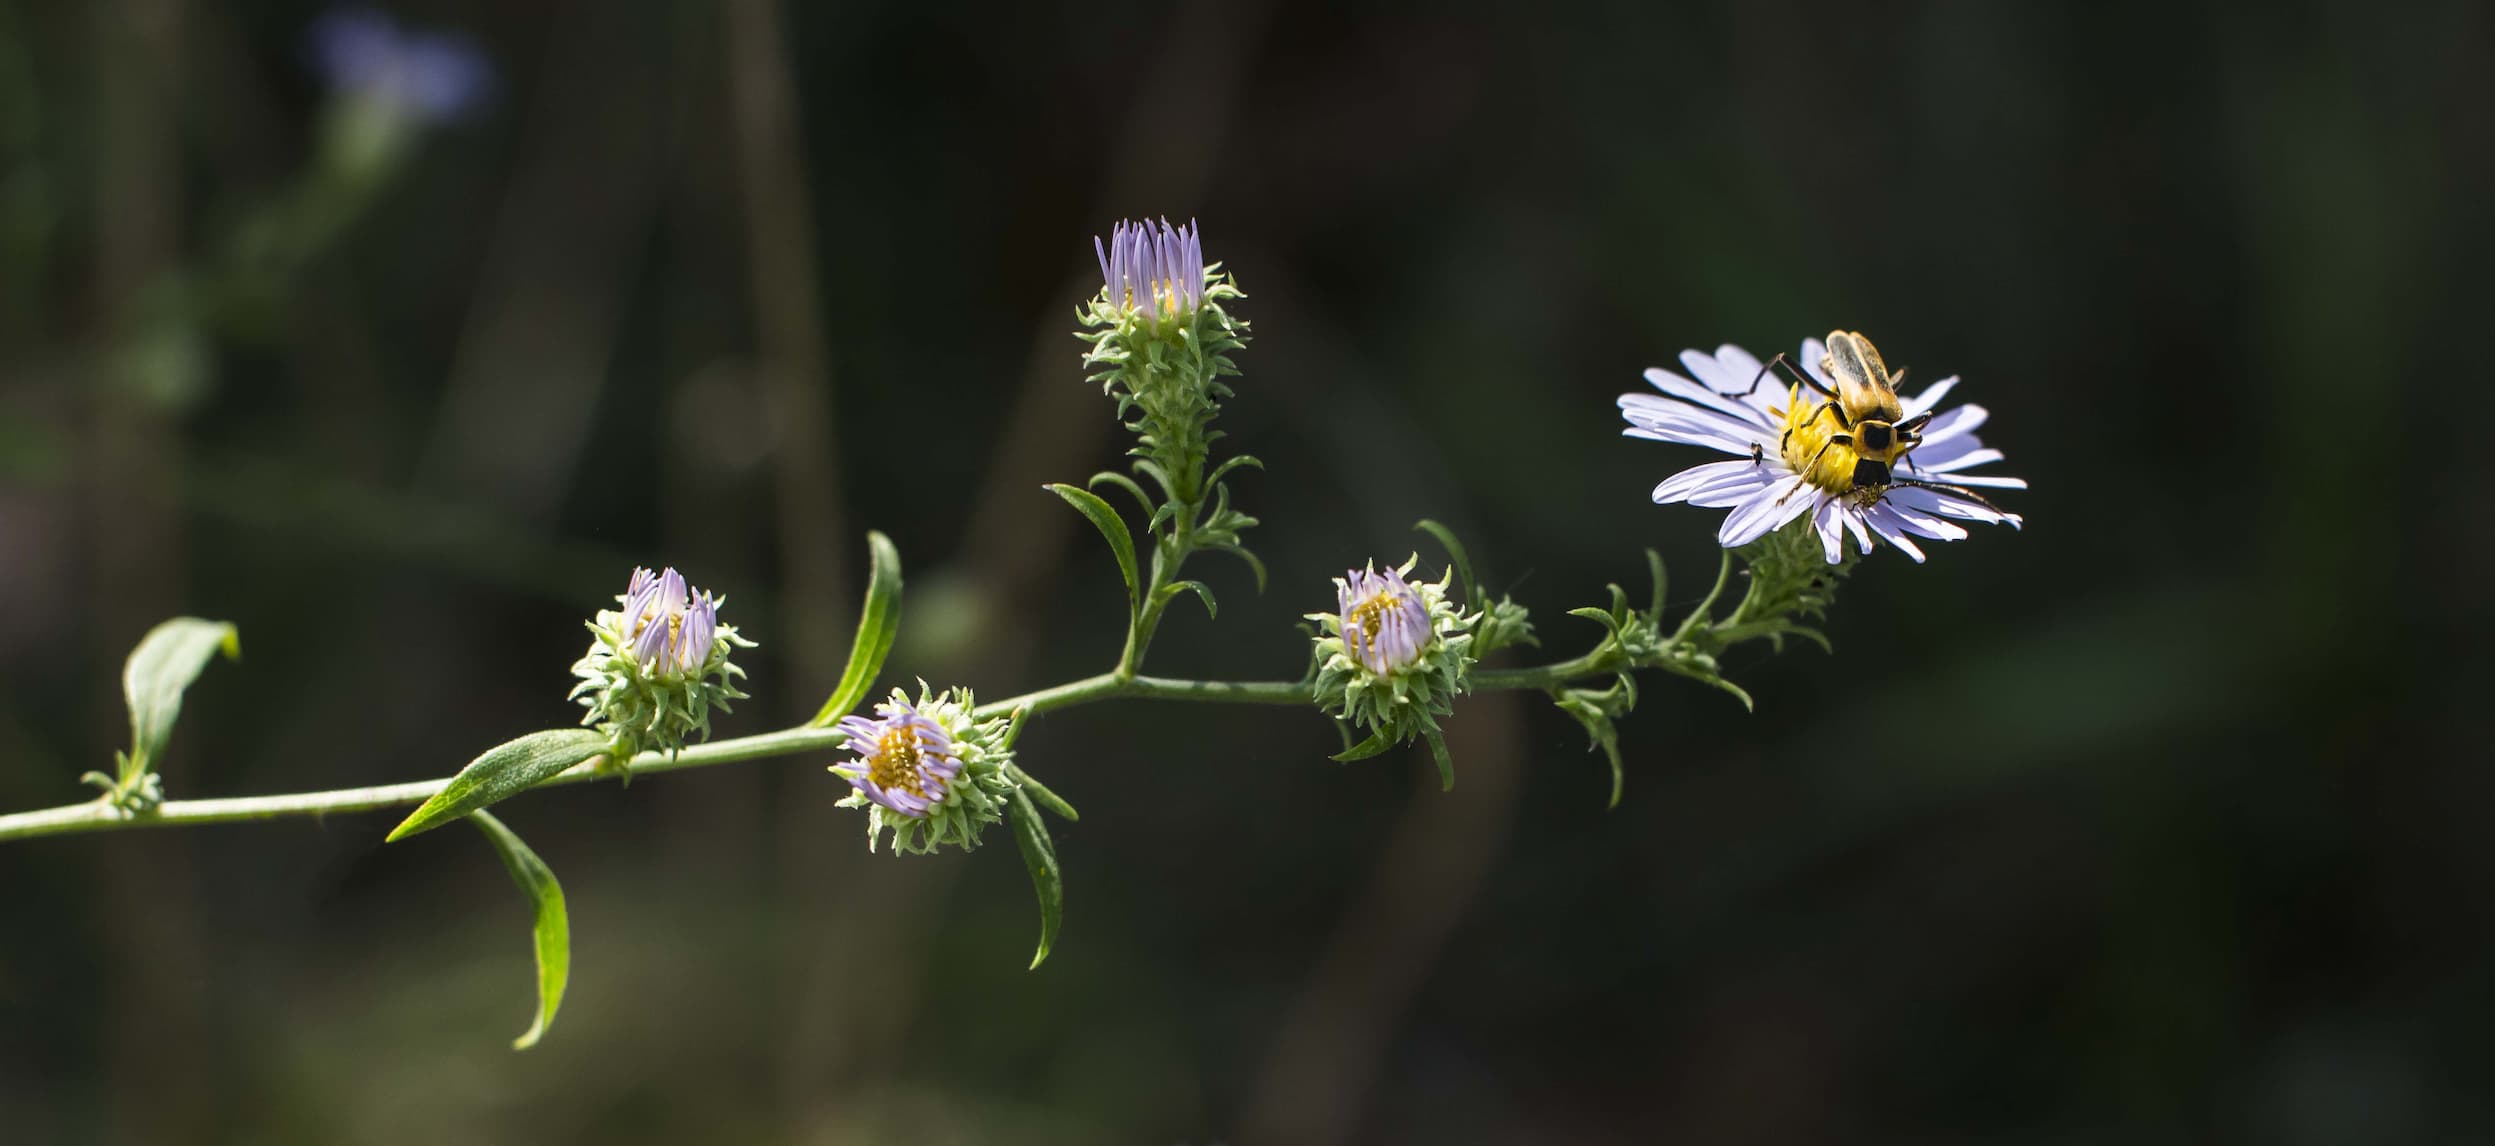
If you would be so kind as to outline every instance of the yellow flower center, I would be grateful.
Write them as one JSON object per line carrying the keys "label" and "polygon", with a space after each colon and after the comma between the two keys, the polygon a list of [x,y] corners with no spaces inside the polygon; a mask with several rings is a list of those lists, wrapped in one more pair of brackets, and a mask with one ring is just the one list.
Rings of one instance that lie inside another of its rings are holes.
{"label": "yellow flower center", "polygon": [[1374,641],[1380,632],[1385,615],[1396,607],[1397,600],[1393,594],[1381,591],[1372,594],[1354,605],[1347,618],[1370,641]]}
{"label": "yellow flower center", "polygon": [[867,760],[870,779],[878,786],[887,790],[903,790],[925,798],[920,767],[924,756],[917,730],[905,727],[887,731],[878,738],[876,750]]}

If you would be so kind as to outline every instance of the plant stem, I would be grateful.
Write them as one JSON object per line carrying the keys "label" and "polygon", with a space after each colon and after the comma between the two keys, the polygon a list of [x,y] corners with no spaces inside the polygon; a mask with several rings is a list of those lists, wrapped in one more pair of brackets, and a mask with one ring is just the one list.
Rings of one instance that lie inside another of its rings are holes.
{"label": "plant stem", "polygon": [[[395,784],[258,797],[166,801],[146,813],[128,814],[101,800],[0,816],[0,841],[57,835],[329,815],[415,805],[432,797],[447,781],[448,777]],[[980,717],[1004,716],[1024,707],[1033,715],[1110,699],[1149,699],[1234,704],[1297,706],[1313,703],[1306,683],[1282,681],[1209,681],[1121,675],[1114,671],[979,705]],[[801,727],[689,746],[672,756],[645,752],[628,766],[633,775],[646,775],[770,757],[836,750],[844,741],[837,729]],[[1473,678],[1475,690],[1545,689],[1579,678],[1614,672],[1620,667],[1616,653],[1594,653],[1539,667],[1482,671]],[[600,778],[587,762],[547,780],[541,786],[576,784]]]}

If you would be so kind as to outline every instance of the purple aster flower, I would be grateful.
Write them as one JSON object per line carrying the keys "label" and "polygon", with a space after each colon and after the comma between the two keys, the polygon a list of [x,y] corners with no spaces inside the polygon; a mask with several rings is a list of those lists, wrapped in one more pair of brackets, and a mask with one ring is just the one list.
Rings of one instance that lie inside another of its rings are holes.
{"label": "purple aster flower", "polygon": [[1381,573],[1373,570],[1348,570],[1338,589],[1339,628],[1347,652],[1372,673],[1383,675],[1417,663],[1433,633],[1429,613],[1419,593],[1393,568]]}
{"label": "purple aster flower", "polygon": [[1096,236],[1095,245],[1109,303],[1120,308],[1174,314],[1193,312],[1202,305],[1205,267],[1197,225],[1173,227],[1164,218],[1157,226],[1150,222],[1118,222],[1105,246]]}
{"label": "purple aster flower", "polygon": [[898,697],[875,708],[879,718],[845,716],[836,727],[847,736],[847,747],[859,755],[850,764],[832,769],[875,803],[904,817],[922,818],[948,795],[950,786],[963,767],[952,738],[940,724],[921,713],[917,706]]}
{"label": "purple aster flower", "polygon": [[314,62],[333,91],[393,109],[424,123],[453,121],[479,103],[491,81],[491,72],[482,55],[462,37],[402,31],[388,15],[363,6],[334,9],[315,22],[308,37]]}
{"label": "purple aster flower", "polygon": [[[1696,380],[1659,368],[1646,370],[1646,379],[1665,396],[1632,392],[1617,399],[1631,436],[1707,447],[1738,456],[1736,460],[1706,463],[1682,471],[1654,488],[1652,501],[1731,509],[1718,531],[1719,544],[1735,549],[1807,515],[1830,564],[1841,561],[1848,533],[1866,554],[1875,534],[1920,564],[1926,556],[1913,539],[1958,540],[1970,534],[1960,522],[2022,524],[2021,516],[1998,509],[1973,489],[2026,489],[2025,480],[1970,470],[2004,458],[1972,433],[1989,417],[1984,407],[1968,404],[1934,412],[1959,379],[1943,378],[1914,396],[1900,396],[1900,408],[1907,419],[1931,415],[1911,453],[1898,459],[1895,482],[1857,489],[1813,461],[1827,447],[1830,431],[1808,390],[1761,383],[1762,362],[1738,346],[1727,344],[1711,355],[1689,349],[1680,361]],[[1826,349],[1819,338],[1807,338],[1797,361],[1823,389],[1835,389],[1821,363]]]}
{"label": "purple aster flower", "polygon": [[717,633],[717,610],[722,601],[708,593],[693,591],[678,572],[670,567],[654,576],[645,568],[637,568],[629,583],[622,613],[621,630],[629,644],[632,659],[646,671],[659,676],[681,676],[699,673],[708,661]]}

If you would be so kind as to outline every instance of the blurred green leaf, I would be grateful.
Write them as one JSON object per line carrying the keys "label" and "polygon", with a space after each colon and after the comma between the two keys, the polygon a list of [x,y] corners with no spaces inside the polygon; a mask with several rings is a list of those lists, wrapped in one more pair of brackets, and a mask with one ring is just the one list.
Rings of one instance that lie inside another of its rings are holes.
{"label": "blurred green leaf", "polygon": [[1084,489],[1061,483],[1050,483],[1044,487],[1055,493],[1089,519],[1110,544],[1124,579],[1132,618],[1140,600],[1137,559],[1131,531],[1104,500]]}
{"label": "blurred green leaf", "polygon": [[1427,742],[1442,780],[1442,791],[1451,791],[1455,782],[1454,767],[1451,756],[1440,733],[1433,729],[1423,733]]}
{"label": "blurred green leaf", "polygon": [[1069,821],[1079,821],[1079,814],[1071,805],[1017,765],[1007,764],[1006,771],[1035,801],[1039,805]]}
{"label": "blurred green leaf", "polygon": [[1061,927],[1063,899],[1062,876],[1050,836],[1038,810],[1024,791],[1018,788],[1013,795],[1010,811],[1016,839],[1032,878],[1042,917],[1041,937],[1031,968],[1036,969],[1048,956]]}
{"label": "blurred green leaf", "polygon": [[810,723],[816,727],[828,725],[851,711],[864,700],[874,684],[896,638],[899,625],[903,583],[898,550],[886,535],[872,530],[867,534],[871,556],[870,580],[848,664],[834,692]]}
{"label": "blurred green leaf", "polygon": [[469,763],[436,794],[389,833],[384,842],[395,842],[498,803],[602,752],[607,746],[607,737],[595,730],[577,728],[540,731],[494,746]]}
{"label": "blurred green leaf", "polygon": [[478,810],[467,817],[486,835],[521,890],[529,897],[534,911],[533,936],[537,978],[538,1007],[533,1024],[511,1044],[516,1051],[534,1047],[554,1021],[567,985],[570,949],[567,912],[563,890],[548,866],[514,833],[490,814]]}
{"label": "blurred green leaf", "polygon": [[1466,551],[1450,529],[1434,520],[1422,519],[1414,528],[1418,531],[1427,533],[1440,542],[1447,552],[1463,588],[1467,609],[1478,610],[1486,608],[1487,603],[1480,594]]}
{"label": "blurred green leaf", "polygon": [[185,689],[197,678],[213,655],[221,651],[229,659],[239,659],[238,630],[230,623],[179,616],[155,626],[134,649],[125,665],[124,688],[132,726],[132,748],[122,764],[123,780],[148,771],[160,757],[177,721]]}

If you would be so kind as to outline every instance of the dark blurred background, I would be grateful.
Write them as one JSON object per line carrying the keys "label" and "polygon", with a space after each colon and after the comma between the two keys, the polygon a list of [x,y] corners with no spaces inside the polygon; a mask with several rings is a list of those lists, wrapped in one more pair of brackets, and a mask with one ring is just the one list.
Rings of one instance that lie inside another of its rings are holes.
{"label": "dark blurred background", "polygon": [[1275,582],[1208,556],[1221,620],[1179,607],[1153,659],[1166,674],[1288,678],[1332,572],[1427,545],[1413,519],[1450,521],[1564,657],[1596,634],[1565,614],[1663,551],[1685,607],[1712,575],[1715,514],[1646,497],[1700,451],[1620,439],[1612,398],[1686,346],[1780,348],[1841,325],[1988,408],[2028,527],[1863,563],[1828,622],[1837,651],[1744,649],[1730,667],[1760,708],[1662,677],[1624,728],[1625,803],[1571,720],[1526,693],[1475,697],[1450,724],[1461,783],[1442,796],[1424,755],[1337,766],[1317,715],[1127,703],[1048,715],[1025,736],[1025,761],[1085,812],[1058,833],[1070,900],[1059,950],[1027,973],[1037,914],[1012,844],[928,859],[869,855],[826,759],[791,758],[524,797],[505,816],[567,881],[577,955],[567,1006],[543,1047],[508,1051],[531,1006],[526,905],[471,835],[380,845],[390,814],[0,844],[0,1136],[12,1142],[1601,1143],[2011,1141],[2463,1142],[2495,1137],[2495,771],[2483,716],[2490,560],[2480,416],[2495,184],[2495,17],[2483,3],[1316,5],[1235,0],[988,7],[768,0],[401,4],[401,27],[465,38],[491,76],[446,123],[355,124],[308,44],[317,4],[0,0],[0,811],[72,802],[124,738],[119,663],[151,623],[180,611],[237,621],[246,657],[202,678],[164,771],[177,799],[357,785],[445,774],[488,743],[575,717],[562,698],[587,616],[641,563],[684,567],[762,644],[732,736],[808,715],[841,667],[871,527],[900,543],[911,593],[889,680],[962,681],[996,697],[1107,668],[1123,616],[1112,564],[1077,518],[1036,486],[1117,465],[1121,441],[1066,332],[1097,279],[1089,239],[1123,215],[1200,219],[1257,332],[1222,428],[1271,466],[1234,483]]}

